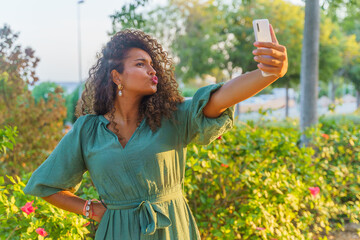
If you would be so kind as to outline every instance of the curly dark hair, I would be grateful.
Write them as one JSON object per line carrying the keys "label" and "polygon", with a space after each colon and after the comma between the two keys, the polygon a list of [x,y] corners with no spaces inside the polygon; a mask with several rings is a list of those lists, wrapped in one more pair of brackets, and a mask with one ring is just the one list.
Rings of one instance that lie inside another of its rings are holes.
{"label": "curly dark hair", "polygon": [[113,124],[118,136],[120,135],[117,128],[114,119],[115,108],[114,103],[117,92],[117,86],[111,79],[111,71],[115,69],[121,74],[124,70],[124,65],[123,61],[126,56],[128,51],[132,48],[138,48],[147,52],[150,56],[153,62],[153,67],[158,78],[157,92],[155,94],[143,97],[142,101],[139,108],[138,125],[145,116],[146,120],[152,131],[156,131],[157,128],[161,126],[162,117],[171,118],[172,114],[177,108],[177,104],[184,101],[183,97],[179,93],[177,80],[175,80],[173,63],[172,59],[168,57],[168,54],[155,39],[140,30],[134,29],[127,29],[116,33],[102,50],[95,65],[89,71],[89,77],[85,83],[85,88],[77,104],[75,116],[77,117],[88,114],[104,115],[110,111],[110,124]]}

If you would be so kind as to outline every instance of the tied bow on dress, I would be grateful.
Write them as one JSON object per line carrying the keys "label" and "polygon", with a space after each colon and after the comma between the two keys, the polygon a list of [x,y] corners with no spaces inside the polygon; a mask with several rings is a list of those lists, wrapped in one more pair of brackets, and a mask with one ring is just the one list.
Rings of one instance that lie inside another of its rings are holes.
{"label": "tied bow on dress", "polygon": [[[167,210],[161,203],[170,203],[170,201],[181,198],[183,198],[182,192],[181,185],[177,185],[158,194],[151,195],[138,199],[127,201],[113,201],[105,200],[108,213],[109,210],[114,211],[129,209],[134,209],[134,212],[137,212],[139,217],[139,229],[141,233],[140,239],[153,239],[154,235],[158,229],[164,229],[170,227],[172,223]],[[100,224],[108,224],[110,214],[107,214],[105,219],[100,222]]]}
{"label": "tied bow on dress", "polygon": [[140,225],[142,234],[146,235],[150,235],[154,234],[157,229],[165,228],[171,226],[171,221],[167,215],[166,215],[164,210],[159,205],[149,202],[151,201],[146,200],[141,202],[136,209],[140,211],[139,216]]}

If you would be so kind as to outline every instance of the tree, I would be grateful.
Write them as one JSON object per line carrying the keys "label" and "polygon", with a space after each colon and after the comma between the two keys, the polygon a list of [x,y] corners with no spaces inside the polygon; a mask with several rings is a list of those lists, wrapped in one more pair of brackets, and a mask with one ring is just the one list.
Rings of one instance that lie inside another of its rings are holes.
{"label": "tree", "polygon": [[[337,20],[342,29],[347,35],[344,41],[344,52],[343,57],[344,61],[344,65],[341,70],[341,74],[346,78],[350,80],[354,85],[356,90],[357,100],[357,108],[360,108],[360,75],[359,71],[360,55],[360,1],[343,1],[337,0],[339,1],[334,1],[338,4],[330,4],[328,14]],[[341,19],[337,18],[333,12],[336,12],[339,8],[346,9],[345,16]]]}
{"label": "tree", "polygon": [[347,76],[353,83],[355,87],[356,91],[356,105],[358,109],[360,106],[360,62],[358,58],[358,62],[353,65],[351,65],[350,64],[349,69],[347,72]]}
{"label": "tree", "polygon": [[[300,80],[301,78],[301,94],[300,92],[301,100],[300,126],[302,133],[307,128],[317,123],[317,100],[318,92],[317,94],[319,66],[319,35],[320,13],[320,9],[319,0],[305,0],[305,21],[302,56]],[[357,0],[326,0],[321,7],[326,8],[326,3],[329,7],[329,9],[337,9],[341,6],[347,6],[360,5]],[[301,142],[306,144],[307,140],[304,133],[301,138]]]}
{"label": "tree", "polygon": [[305,9],[305,19],[302,55],[300,79],[301,85],[301,90],[300,97],[301,95],[300,127],[302,134],[301,141],[304,145],[308,141],[304,133],[305,129],[317,123],[317,101],[318,93],[317,89],[318,85],[319,47],[320,19],[320,9],[319,0],[306,0]]}
{"label": "tree", "polygon": [[171,3],[175,4],[181,13],[184,26],[181,32],[178,33],[172,45],[172,50],[179,59],[176,69],[177,76],[182,78],[183,82],[186,82],[197,77],[203,77],[206,75],[214,75],[214,73],[218,73],[216,77],[217,82],[223,81],[223,75],[219,70],[225,69],[224,63],[228,57],[225,45],[229,43],[227,40],[227,36],[221,33],[221,31],[224,27],[225,22],[223,17],[225,13],[219,3],[210,0],[199,2],[195,0],[190,1],[178,0]]}
{"label": "tree", "polygon": [[344,59],[343,76],[354,84],[356,92],[356,98],[357,108],[359,108],[360,106],[360,52],[360,43],[356,41],[356,36],[354,35],[349,35],[351,36],[347,36],[346,41],[344,44]]}
{"label": "tree", "polygon": [[[356,45],[360,44],[355,42],[351,43],[352,39],[352,35],[356,35],[358,43],[360,40],[360,2],[357,0],[328,0],[323,2],[322,8],[324,9],[325,17],[330,18],[333,23],[338,25],[340,30],[343,35],[340,42],[340,53],[332,54],[341,56],[342,63],[331,79],[332,90],[331,97],[334,102],[334,92],[337,87],[335,80],[341,77],[349,78],[349,72],[351,63],[356,56],[356,52],[359,47]],[[349,48],[349,44],[353,45]],[[331,48],[331,45],[328,46]]]}
{"label": "tree", "polygon": [[136,0],[127,4],[123,5],[121,11],[117,11],[112,15],[110,17],[112,20],[112,32],[108,35],[113,35],[117,32],[122,29],[129,28],[135,28],[139,29],[143,28],[146,22],[145,18],[144,18],[143,14],[139,13],[138,12],[139,8],[144,7],[148,1],[149,0]]}
{"label": "tree", "polygon": [[332,21],[329,17],[322,13],[321,19],[320,32],[320,39],[319,62],[319,81],[323,82],[328,83],[331,89],[329,98],[330,97],[333,103],[335,103],[335,90],[338,84],[338,81],[342,71],[344,50],[344,39],[345,37],[338,24]]}
{"label": "tree", "polygon": [[9,126],[13,128],[17,125],[18,131],[18,139],[12,151],[6,155],[0,155],[0,161],[3,167],[9,175],[18,174],[21,170],[26,171],[31,171],[42,162],[56,145],[63,135],[62,132],[63,122],[66,112],[64,105],[64,100],[61,95],[62,89],[56,88],[53,94],[49,94],[47,103],[42,98],[37,104],[28,89],[28,85],[33,85],[38,80],[35,70],[39,60],[34,54],[34,51],[30,48],[23,49],[18,45],[14,45],[19,35],[13,32],[6,24],[0,31],[0,129]]}
{"label": "tree", "polygon": [[46,102],[48,101],[49,95],[50,93],[54,94],[57,87],[59,87],[59,85],[53,82],[43,82],[38,85],[35,86],[32,91],[32,96],[34,97],[35,103],[38,103],[42,98]]}

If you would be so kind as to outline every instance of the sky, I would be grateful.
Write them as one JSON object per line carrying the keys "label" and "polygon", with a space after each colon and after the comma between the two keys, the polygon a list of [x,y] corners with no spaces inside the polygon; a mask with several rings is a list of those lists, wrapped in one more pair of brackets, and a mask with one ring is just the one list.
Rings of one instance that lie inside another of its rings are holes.
{"label": "sky", "polygon": [[[112,26],[110,17],[116,10],[120,10],[124,3],[130,2],[130,0],[84,0],[84,3],[78,5],[78,0],[0,0],[0,28],[7,24],[15,32],[19,33],[17,44],[20,44],[23,48],[30,47],[35,51],[35,55],[41,59],[36,70],[40,82],[48,81],[57,82],[79,82],[78,39],[78,7],[80,10],[82,70],[82,80],[88,76],[88,71],[96,60],[96,55],[110,38],[107,33],[111,31]],[[302,2],[299,0],[290,0],[296,3]],[[158,0],[155,2],[164,2],[165,0]]]}

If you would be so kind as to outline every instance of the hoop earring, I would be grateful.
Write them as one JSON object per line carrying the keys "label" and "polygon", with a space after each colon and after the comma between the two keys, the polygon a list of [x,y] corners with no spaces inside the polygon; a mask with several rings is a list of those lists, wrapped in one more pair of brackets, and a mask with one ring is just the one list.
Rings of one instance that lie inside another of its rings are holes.
{"label": "hoop earring", "polygon": [[121,85],[121,82],[118,86],[119,91],[118,94],[120,96],[122,96],[122,93],[123,85]]}

